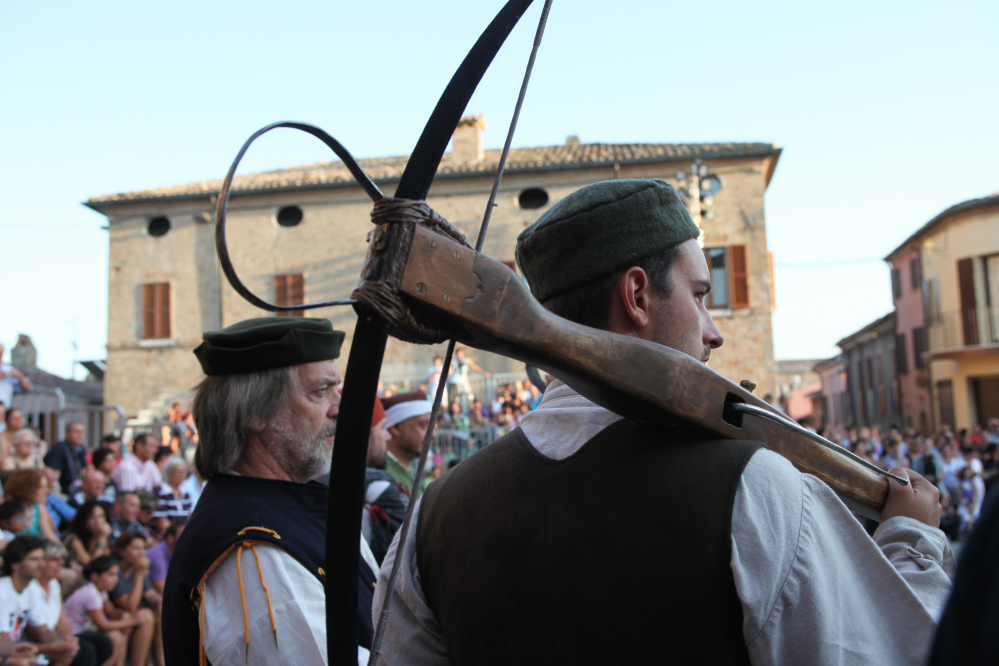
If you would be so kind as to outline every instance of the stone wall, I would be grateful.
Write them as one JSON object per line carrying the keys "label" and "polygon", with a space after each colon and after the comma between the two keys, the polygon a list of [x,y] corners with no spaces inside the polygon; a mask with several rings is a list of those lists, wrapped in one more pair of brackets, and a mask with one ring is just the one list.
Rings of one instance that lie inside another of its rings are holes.
{"label": "stone wall", "polygon": [[[130,416],[161,396],[187,392],[203,378],[191,350],[200,342],[201,333],[248,318],[268,315],[242,299],[220,275],[213,240],[213,225],[198,220],[213,209],[211,198],[120,203],[107,210],[110,218],[109,334],[105,400],[110,404],[121,403]],[[347,297],[357,282],[366,249],[370,202],[357,186],[234,196],[227,225],[230,252],[240,277],[255,294],[273,303],[275,274],[305,273],[306,302]],[[760,395],[774,392],[775,365],[771,330],[772,289],[767,250],[764,203],[768,162],[760,158],[728,158],[708,161],[711,170],[724,184],[715,197],[715,220],[703,223],[705,247],[746,245],[749,277],[750,308],[715,311],[716,321],[727,342],[712,354],[711,367],[734,380],[753,379]],[[691,169],[688,162],[666,162],[622,167],[567,168],[506,176],[493,214],[484,252],[502,261],[513,262],[516,236],[557,200],[584,185],[611,178],[666,178],[676,186],[674,175],[678,168]],[[474,241],[492,183],[490,176],[438,177],[428,199],[435,209]],[[141,341],[141,284],[151,282],[171,282],[172,315],[170,340]],[[442,353],[444,346],[418,347],[390,339],[382,375],[385,380],[421,379],[435,354]],[[310,316],[325,316],[348,334],[342,358],[345,364],[356,316],[350,307],[314,311]],[[518,196],[526,188],[544,188],[551,198],[546,206],[528,211],[519,207]],[[495,372],[519,370],[524,366],[506,359],[476,351],[474,358],[484,369]],[[300,225],[286,229],[276,223],[276,211],[287,205],[299,205],[305,215]],[[145,231],[149,218],[165,214],[171,221],[171,231],[154,239]]]}

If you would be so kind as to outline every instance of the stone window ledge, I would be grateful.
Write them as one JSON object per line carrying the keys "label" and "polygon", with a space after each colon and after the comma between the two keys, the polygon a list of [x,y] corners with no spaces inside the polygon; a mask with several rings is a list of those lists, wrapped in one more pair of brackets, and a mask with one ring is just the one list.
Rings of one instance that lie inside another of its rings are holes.
{"label": "stone window ledge", "polygon": [[153,348],[177,346],[179,342],[177,339],[169,338],[159,338],[155,339],[143,339],[138,341],[138,346],[141,348]]}
{"label": "stone window ledge", "polygon": [[733,313],[731,308],[718,308],[714,309],[709,309],[709,312],[713,318],[728,318],[732,317]]}

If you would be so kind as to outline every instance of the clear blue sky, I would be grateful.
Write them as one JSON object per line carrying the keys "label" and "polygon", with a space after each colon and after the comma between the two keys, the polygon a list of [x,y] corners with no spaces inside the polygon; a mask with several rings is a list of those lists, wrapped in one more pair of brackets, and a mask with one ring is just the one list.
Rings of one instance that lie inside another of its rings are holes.
{"label": "clear blue sky", "polygon": [[[834,342],[891,309],[887,269],[880,261],[804,269],[798,265],[882,257],[932,216],[953,203],[999,191],[999,84],[999,2],[842,2],[835,5],[791,2],[555,2],[514,145],[554,145],[577,133],[584,142],[767,141],[785,149],[767,196],[768,241],[776,262],[775,343],[777,358],[825,357],[836,353]],[[104,358],[106,337],[107,239],[103,217],[79,205],[90,196],[220,177],[249,133],[278,118],[304,120],[323,126],[359,157],[409,153],[445,84],[471,45],[502,4],[498,2],[172,2],[0,3],[0,195],[0,252],[6,280],[0,296],[0,341],[11,347],[20,331],[34,337],[42,368],[68,375],[75,327],[80,359]],[[487,147],[501,147],[541,7],[537,1],[496,60],[466,111],[488,116]],[[320,143],[289,131],[273,133],[251,151],[243,170],[261,170],[329,159]]]}

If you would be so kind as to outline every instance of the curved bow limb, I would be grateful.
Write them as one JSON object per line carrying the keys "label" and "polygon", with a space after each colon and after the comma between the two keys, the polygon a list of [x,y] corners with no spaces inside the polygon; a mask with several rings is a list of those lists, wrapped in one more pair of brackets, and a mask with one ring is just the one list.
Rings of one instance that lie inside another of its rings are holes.
{"label": "curved bow limb", "polygon": [[[359,554],[358,547],[363,501],[366,452],[374,399],[388,332],[388,325],[372,313],[359,310],[346,373],[331,470],[327,510],[326,549],[327,636],[328,664],[343,666],[357,664],[358,627],[357,620]],[[533,0],[509,0],[482,34],[455,73],[438,102],[409,160],[395,193],[396,198],[418,200],[425,199],[449,140],[476,87],[498,51]]]}

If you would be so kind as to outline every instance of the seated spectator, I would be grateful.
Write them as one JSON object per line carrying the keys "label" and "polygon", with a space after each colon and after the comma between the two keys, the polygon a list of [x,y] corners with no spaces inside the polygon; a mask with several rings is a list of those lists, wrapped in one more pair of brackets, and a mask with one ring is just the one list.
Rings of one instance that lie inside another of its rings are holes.
{"label": "seated spectator", "polygon": [[117,496],[113,506],[110,521],[112,529],[111,535],[112,541],[117,539],[123,532],[130,531],[138,532],[147,538],[148,530],[137,520],[140,510],[140,500],[135,492],[120,492]]}
{"label": "seated spectator", "polygon": [[192,504],[192,512],[198,501],[204,488],[205,483],[198,473],[196,467],[191,469],[186,480],[181,483],[180,489],[191,497]]}
{"label": "seated spectator", "polygon": [[92,455],[92,464],[95,469],[103,474],[105,481],[105,486],[100,499],[110,504],[114,503],[117,493],[117,487],[112,477],[117,465],[117,459],[114,450],[109,447],[102,447],[94,451]]}
{"label": "seated spectator", "polygon": [[155,453],[153,461],[160,473],[162,479],[166,462],[173,456],[176,449],[169,446],[160,446]]}
{"label": "seated spectator", "polygon": [[0,505],[0,528],[2,528],[2,543],[0,543],[0,548],[4,548],[8,542],[13,541],[19,534],[23,532],[27,524],[29,518],[24,504],[18,500],[9,500]]}
{"label": "seated spectator", "polygon": [[[45,548],[45,558],[40,570],[38,581],[42,591],[43,605],[46,624],[60,640],[74,639],[74,633],[63,607],[62,591],[58,577],[65,563],[66,550],[62,545],[49,542]],[[94,632],[85,631],[75,636],[79,646],[79,651],[72,662],[72,666],[97,666],[107,661],[113,655],[113,646],[111,641],[106,635]],[[52,656],[53,652],[44,645],[39,645],[39,653]]]}
{"label": "seated spectator", "polygon": [[156,495],[157,507],[153,514],[154,518],[166,518],[170,519],[185,518],[190,515],[193,509],[193,503],[189,494],[182,489],[182,483],[187,478],[188,470],[187,462],[180,458],[171,458],[164,466],[164,477],[165,481],[159,488]]}
{"label": "seated spectator", "polygon": [[51,449],[44,457],[45,466],[59,472],[59,483],[63,492],[68,494],[73,483],[79,479],[81,471],[86,467],[86,449],[85,445],[86,433],[84,424],[79,422],[71,422],[65,428],[65,439],[53,445]]}
{"label": "seated spectator", "polygon": [[159,543],[146,551],[146,556],[149,561],[149,577],[153,586],[159,594],[163,594],[170,559],[176,543],[187,523],[187,518],[179,518],[171,521],[165,533],[164,539]]}
{"label": "seated spectator", "polygon": [[155,535],[153,533],[156,521],[154,517],[154,513],[158,505],[156,494],[145,490],[139,490],[135,492],[140,502],[140,509],[136,519],[139,524],[145,528],[147,534],[147,538],[154,538],[157,543],[162,537],[162,535],[168,525],[163,525],[161,530]]}
{"label": "seated spectator", "polygon": [[[85,584],[71,594],[63,606],[72,631],[77,635],[87,633],[92,624],[111,641],[113,647],[112,656],[105,666],[125,666],[127,635],[136,627],[148,622],[146,618],[119,610],[110,602],[108,592],[117,584],[119,576],[119,562],[113,555],[105,555],[97,558],[84,568]],[[143,664],[147,663],[133,660],[133,664]]]}
{"label": "seated spectator", "polygon": [[14,470],[5,485],[5,494],[7,498],[20,500],[25,506],[28,516],[23,533],[27,535],[41,535],[54,542],[59,541],[53,520],[46,507],[49,491],[49,478],[42,470],[32,469]]}
{"label": "seated spectator", "polygon": [[0,469],[7,470],[30,469],[41,469],[45,466],[42,458],[38,454],[39,439],[33,430],[26,428],[21,428],[13,433],[10,438],[12,451],[3,461],[0,465]]}
{"label": "seated spectator", "polygon": [[72,494],[68,502],[71,507],[78,509],[86,502],[94,500],[108,503],[105,509],[109,509],[114,502],[106,502],[104,495],[106,484],[106,480],[104,474],[96,469],[88,468],[81,473],[81,480],[80,489],[76,492]]}
{"label": "seated spectator", "polygon": [[161,474],[153,459],[157,452],[159,447],[155,438],[148,434],[139,434],[133,441],[132,450],[134,455],[124,458],[113,473],[112,477],[119,492],[132,492],[142,489],[152,492],[162,483]]}
{"label": "seated spectator", "polygon": [[75,561],[84,566],[97,558],[111,553],[110,542],[112,528],[108,521],[105,506],[98,500],[89,500],[81,506],[73,520],[64,541],[67,548]]}
{"label": "seated spectator", "polygon": [[51,666],[69,666],[79,649],[76,638],[61,639],[46,624],[45,601],[41,588],[37,583],[45,557],[46,540],[40,537],[28,535],[18,537],[8,545],[4,552],[4,577],[0,579],[0,632],[11,642],[19,642],[25,633],[38,645],[38,651],[48,653]]}
{"label": "seated spectator", "polygon": [[[114,458],[114,465],[110,471],[113,471],[122,457],[122,442],[120,437],[114,434],[107,434],[101,438],[98,450],[103,449],[109,449],[113,452]],[[106,476],[110,477],[110,472],[103,470]],[[100,468],[96,462],[92,462],[94,467]]]}
{"label": "seated spectator", "polygon": [[896,467],[910,467],[910,462],[905,456],[900,453],[900,445],[899,441],[890,437],[884,440],[884,451],[881,460],[882,465],[884,469],[890,469]]}
{"label": "seated spectator", "polygon": [[145,556],[146,544],[145,536],[137,532],[127,531],[115,540],[114,551],[119,560],[121,569],[117,584],[109,593],[111,601],[117,608],[134,616],[142,618],[143,622],[132,634],[129,640],[130,660],[132,664],[147,664],[154,637],[159,633],[161,604],[162,596],[153,587],[148,575],[150,560]]}

